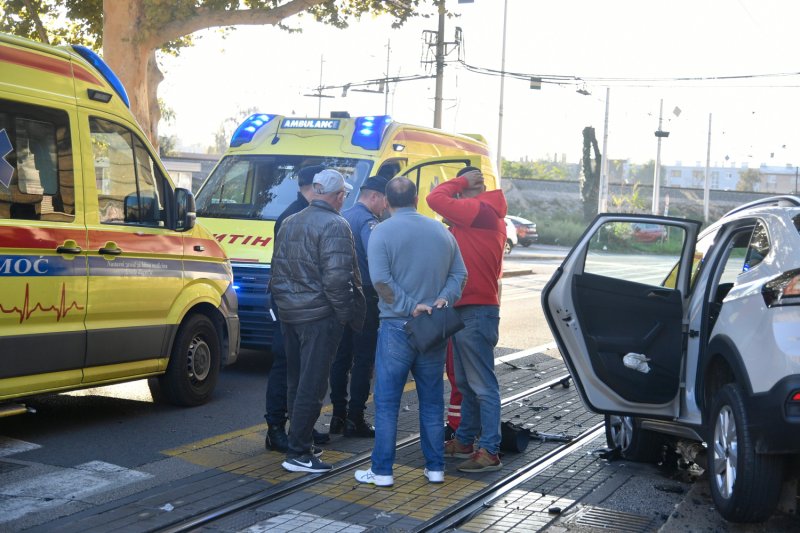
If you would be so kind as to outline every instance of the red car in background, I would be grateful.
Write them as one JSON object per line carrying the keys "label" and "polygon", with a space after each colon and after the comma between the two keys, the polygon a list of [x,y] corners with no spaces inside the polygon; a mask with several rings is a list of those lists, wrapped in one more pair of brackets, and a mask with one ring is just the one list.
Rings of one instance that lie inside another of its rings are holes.
{"label": "red car in background", "polygon": [[633,237],[635,241],[643,243],[651,243],[665,240],[667,234],[665,226],[657,224],[633,224]]}
{"label": "red car in background", "polygon": [[507,218],[510,219],[516,228],[519,246],[527,247],[538,241],[539,236],[538,235],[536,223],[521,217],[508,215]]}

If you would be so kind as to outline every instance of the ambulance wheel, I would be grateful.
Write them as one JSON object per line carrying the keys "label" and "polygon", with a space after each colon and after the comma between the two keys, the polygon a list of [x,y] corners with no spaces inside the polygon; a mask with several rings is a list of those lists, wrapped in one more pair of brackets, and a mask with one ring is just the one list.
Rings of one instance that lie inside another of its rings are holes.
{"label": "ambulance wheel", "polygon": [[209,318],[201,314],[188,316],[181,325],[177,333],[166,373],[159,378],[160,394],[170,403],[182,406],[196,406],[207,402],[213,392],[219,375],[221,358],[219,340],[217,331]]}
{"label": "ambulance wheel", "polygon": [[663,437],[655,432],[640,428],[640,422],[636,417],[613,415],[605,415],[605,426],[606,438],[609,448],[615,448],[619,449],[620,456],[627,460],[635,462],[656,462],[661,458],[663,443]]}

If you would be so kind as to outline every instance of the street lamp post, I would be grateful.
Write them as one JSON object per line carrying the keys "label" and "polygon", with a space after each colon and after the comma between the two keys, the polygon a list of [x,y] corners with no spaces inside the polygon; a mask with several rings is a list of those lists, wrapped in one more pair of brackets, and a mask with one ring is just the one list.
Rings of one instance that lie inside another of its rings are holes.
{"label": "street lamp post", "polygon": [[503,125],[504,103],[505,62],[506,54],[507,15],[508,0],[504,0],[503,30],[502,37],[501,71],[498,125],[497,156],[497,170],[500,176],[502,176],[502,143]]}
{"label": "street lamp post", "polygon": [[653,187],[652,206],[651,210],[652,214],[658,214],[660,206],[660,179],[661,145],[661,139],[669,136],[669,131],[662,131],[663,113],[663,98],[660,102],[658,129],[655,133],[657,140],[657,155],[654,172]]}

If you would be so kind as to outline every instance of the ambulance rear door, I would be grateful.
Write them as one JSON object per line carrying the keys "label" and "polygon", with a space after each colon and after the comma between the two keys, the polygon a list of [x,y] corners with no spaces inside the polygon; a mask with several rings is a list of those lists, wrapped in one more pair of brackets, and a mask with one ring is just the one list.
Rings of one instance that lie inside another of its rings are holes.
{"label": "ambulance rear door", "polygon": [[0,87],[0,400],[39,392],[54,391],[80,384],[86,344],[84,320],[87,307],[87,242],[82,206],[79,138],[74,110],[58,102],[6,93]]}
{"label": "ambulance rear door", "polygon": [[459,170],[467,166],[474,166],[480,168],[480,155],[460,155],[458,156],[448,156],[425,159],[405,170],[402,174],[416,184],[419,198],[418,211],[423,214],[432,218],[440,218],[427,204],[426,197],[436,186],[445,181],[455,178]]}

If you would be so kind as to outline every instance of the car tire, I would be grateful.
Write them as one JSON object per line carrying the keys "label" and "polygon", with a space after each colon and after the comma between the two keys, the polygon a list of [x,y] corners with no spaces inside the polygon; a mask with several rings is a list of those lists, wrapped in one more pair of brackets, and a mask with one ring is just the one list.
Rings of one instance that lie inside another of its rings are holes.
{"label": "car tire", "polygon": [[507,255],[512,251],[513,247],[513,243],[509,240],[507,240],[504,249],[504,254]]}
{"label": "car tire", "polygon": [[207,402],[213,392],[219,375],[221,358],[220,344],[217,331],[210,319],[203,314],[195,314],[186,318],[177,332],[166,373],[158,379],[158,396],[173,404],[181,406],[196,406]]}
{"label": "car tire", "polygon": [[717,391],[712,402],[708,443],[709,480],[712,497],[719,512],[725,519],[734,522],[760,522],[767,519],[776,507],[781,488],[784,462],[782,456],[758,454],[755,449],[755,441],[750,431],[745,396],[740,386],[730,382]]}
{"label": "car tire", "polygon": [[664,437],[658,433],[647,430],[641,429],[639,419],[629,416],[605,415],[605,433],[608,447],[613,449],[618,448],[621,456],[625,459],[636,462],[656,462],[661,459]]}

